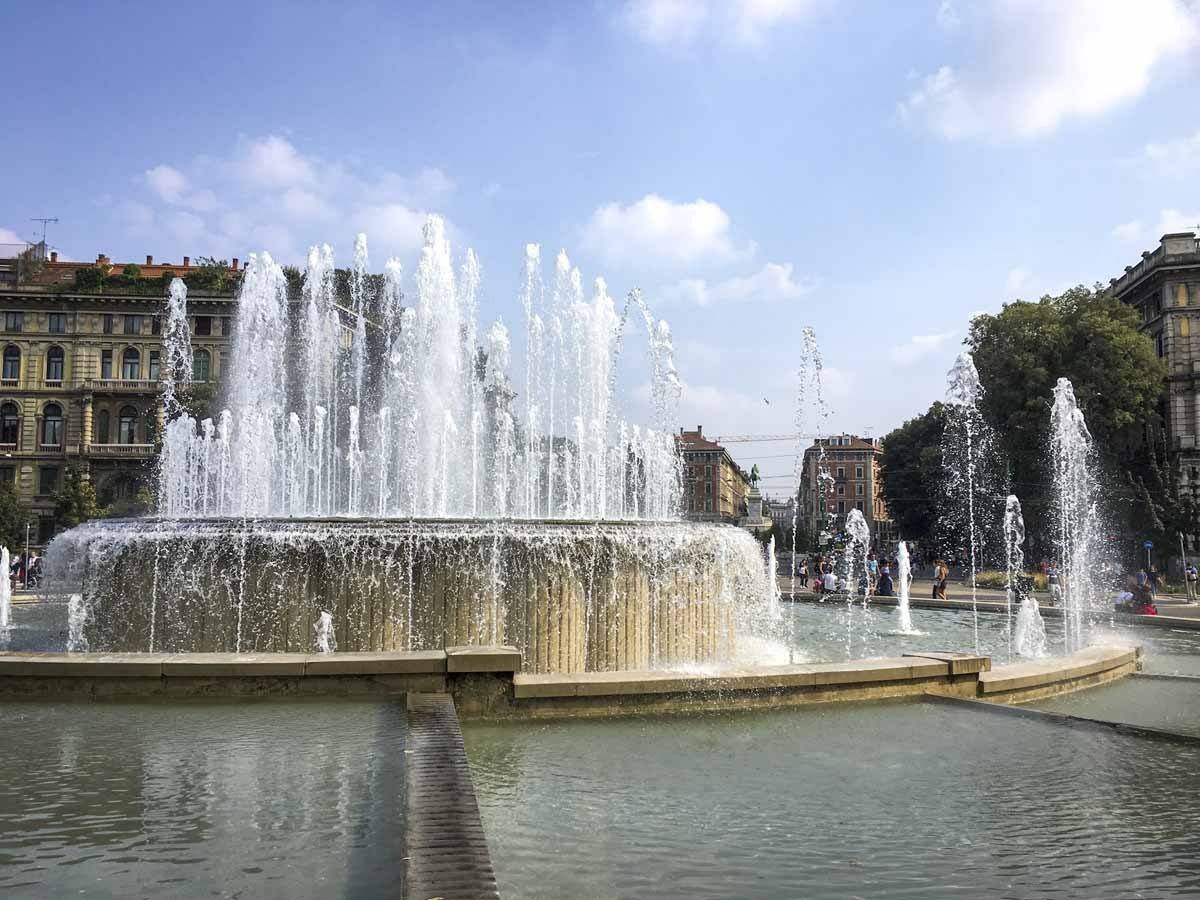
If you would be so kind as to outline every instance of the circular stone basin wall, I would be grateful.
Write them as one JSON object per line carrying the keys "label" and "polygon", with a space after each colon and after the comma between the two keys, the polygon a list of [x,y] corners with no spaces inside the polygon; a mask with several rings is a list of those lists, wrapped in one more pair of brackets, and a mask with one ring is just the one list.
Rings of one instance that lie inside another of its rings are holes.
{"label": "circular stone basin wall", "polygon": [[690,523],[463,521],[431,520],[136,519],[92,522],[57,537],[48,551],[48,567],[55,586],[83,595],[72,616],[73,649],[178,652],[312,652],[320,613],[330,612],[337,651],[438,649],[446,646],[508,644],[521,649],[526,672],[607,671],[709,663],[733,657],[738,622],[770,604],[773,594],[756,541],[738,528]]}

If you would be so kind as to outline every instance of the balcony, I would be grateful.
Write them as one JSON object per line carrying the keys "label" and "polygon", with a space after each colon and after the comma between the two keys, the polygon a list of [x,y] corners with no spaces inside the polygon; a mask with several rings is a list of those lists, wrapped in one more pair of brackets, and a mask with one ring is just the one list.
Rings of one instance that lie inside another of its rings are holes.
{"label": "balcony", "polygon": [[96,392],[117,393],[137,393],[142,394],[159,392],[159,383],[157,379],[84,379],[81,385],[83,389]]}
{"label": "balcony", "polygon": [[91,457],[108,458],[146,458],[154,455],[156,445],[143,443],[133,444],[98,444],[94,443],[89,445],[87,452]]}

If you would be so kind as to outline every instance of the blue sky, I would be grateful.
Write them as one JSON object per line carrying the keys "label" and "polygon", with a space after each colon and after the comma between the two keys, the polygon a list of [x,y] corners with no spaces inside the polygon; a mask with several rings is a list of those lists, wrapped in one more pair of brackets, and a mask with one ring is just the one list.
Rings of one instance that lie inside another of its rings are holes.
{"label": "blue sky", "polygon": [[[0,153],[7,182],[0,210],[0,242],[35,234],[32,216],[59,216],[49,240],[73,259],[247,255],[261,249],[296,263],[310,243],[327,240],[347,262],[355,231],[367,231],[376,269],[393,253],[411,270],[425,213],[442,213],[460,250],[474,245],[485,266],[484,316],[518,322],[517,291],[525,241],[542,243],[546,277],[561,246],[589,279],[603,273],[614,296],[640,285],[673,328],[685,388],[680,421],[715,434],[790,430],[800,330],[812,324],[824,348],[833,428],[882,434],[938,397],[971,313],[1082,282],[1108,281],[1167,231],[1200,223],[1200,11],[1192,0],[1005,0],[837,3],[832,0],[643,0],[597,3],[296,4],[61,5],[50,20],[33,6],[15,11],[17,40],[0,62],[16,115]],[[773,475],[791,471],[785,444],[740,445],[735,452]],[[635,409],[644,393],[632,373],[623,384]]]}

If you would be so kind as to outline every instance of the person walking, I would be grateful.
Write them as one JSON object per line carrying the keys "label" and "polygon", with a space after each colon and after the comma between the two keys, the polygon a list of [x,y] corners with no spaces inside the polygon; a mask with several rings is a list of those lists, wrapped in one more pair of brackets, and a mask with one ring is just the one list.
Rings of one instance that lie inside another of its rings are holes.
{"label": "person walking", "polygon": [[932,596],[933,599],[946,599],[946,590],[949,573],[949,569],[945,561],[939,558],[934,562],[934,578]]}
{"label": "person walking", "polygon": [[1148,575],[1148,579],[1152,597],[1156,598],[1159,591],[1160,575],[1156,566],[1151,565],[1150,570]]}
{"label": "person walking", "polygon": [[1185,583],[1188,601],[1189,604],[1197,602],[1197,584],[1198,572],[1194,563],[1189,563],[1185,570]]}
{"label": "person walking", "polygon": [[799,567],[799,580],[802,587],[808,587],[808,567],[806,561],[802,560]]}

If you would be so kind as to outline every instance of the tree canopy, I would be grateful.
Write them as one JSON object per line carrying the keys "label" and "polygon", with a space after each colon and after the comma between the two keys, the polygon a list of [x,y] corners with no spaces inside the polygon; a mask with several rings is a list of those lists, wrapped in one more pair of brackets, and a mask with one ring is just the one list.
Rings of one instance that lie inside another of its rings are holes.
{"label": "tree canopy", "polygon": [[942,475],[942,439],[947,411],[941,402],[935,402],[926,412],[908,421],[883,438],[880,464],[884,499],[902,538],[909,540],[929,540],[935,536],[938,517],[938,498]]}
{"label": "tree canopy", "polygon": [[[30,509],[21,502],[15,490],[10,484],[0,485],[0,545],[9,549],[14,555],[24,549],[27,523],[36,526],[36,518]],[[37,536],[35,529],[33,536],[35,540]]]}

